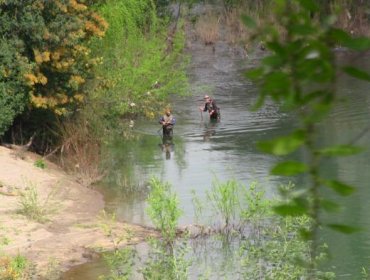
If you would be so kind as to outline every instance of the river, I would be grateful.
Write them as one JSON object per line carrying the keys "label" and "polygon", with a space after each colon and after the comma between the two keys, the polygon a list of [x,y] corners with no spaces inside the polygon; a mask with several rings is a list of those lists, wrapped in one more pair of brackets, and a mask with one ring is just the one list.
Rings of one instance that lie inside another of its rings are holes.
{"label": "river", "polygon": [[[244,52],[230,47],[226,42],[216,42],[214,50],[198,41],[193,43],[191,47],[192,59],[189,68],[189,76],[193,94],[185,97],[177,97],[172,100],[174,114],[177,120],[173,142],[165,149],[158,131],[159,126],[156,120],[136,123],[135,128],[139,136],[135,141],[125,143],[118,141],[111,146],[111,156],[106,163],[110,169],[110,175],[98,187],[105,195],[107,211],[116,213],[118,219],[128,222],[150,225],[145,209],[146,189],[147,179],[154,175],[171,184],[178,195],[184,213],[179,223],[183,225],[194,222],[193,191],[201,199],[206,199],[205,193],[212,185],[213,180],[225,181],[234,178],[247,186],[255,181],[266,189],[269,195],[276,193],[276,187],[287,182],[286,178],[270,176],[268,171],[279,159],[256,150],[256,143],[261,140],[266,140],[290,131],[296,123],[296,115],[282,111],[275,103],[267,102],[261,110],[253,111],[252,106],[257,100],[257,88],[243,77],[246,69],[254,66],[263,54],[259,51],[245,56]],[[347,77],[340,77],[338,85],[340,100],[331,114],[320,126],[320,141],[321,145],[344,144],[353,141],[366,149],[359,155],[326,161],[321,171],[328,176],[342,180],[356,187],[356,193],[349,197],[339,197],[329,191],[324,190],[325,195],[340,203],[343,207],[340,212],[323,216],[324,220],[360,226],[363,230],[349,236],[325,229],[320,232],[320,238],[329,245],[330,259],[325,267],[336,273],[338,279],[361,279],[360,275],[362,267],[370,267],[370,217],[367,213],[370,197],[370,131],[362,132],[369,126],[370,114],[370,87],[368,83],[357,81]],[[97,279],[98,275],[106,272],[102,261],[77,267],[66,273],[63,279]],[[199,111],[204,93],[212,96],[221,108],[222,115],[220,123],[210,123],[206,114]],[[340,61],[354,63],[370,71],[370,54],[365,54],[359,58],[342,51],[337,53]],[[305,182],[299,179],[296,184]]]}

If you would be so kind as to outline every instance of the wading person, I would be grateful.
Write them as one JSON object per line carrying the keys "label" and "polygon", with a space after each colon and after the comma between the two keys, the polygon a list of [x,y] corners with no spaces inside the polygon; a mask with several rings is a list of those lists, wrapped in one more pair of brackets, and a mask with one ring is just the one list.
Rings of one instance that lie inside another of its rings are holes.
{"label": "wading person", "polygon": [[174,117],[171,113],[171,110],[166,108],[165,113],[160,119],[159,122],[162,126],[163,132],[163,137],[165,138],[172,137],[173,133],[173,128],[176,122],[176,121]]}
{"label": "wading person", "polygon": [[207,95],[205,95],[204,98],[205,102],[204,106],[198,108],[202,111],[205,112],[209,111],[208,112],[210,117],[210,120],[215,120],[219,121],[220,119],[220,110],[218,106],[216,104],[215,100],[214,100]]}

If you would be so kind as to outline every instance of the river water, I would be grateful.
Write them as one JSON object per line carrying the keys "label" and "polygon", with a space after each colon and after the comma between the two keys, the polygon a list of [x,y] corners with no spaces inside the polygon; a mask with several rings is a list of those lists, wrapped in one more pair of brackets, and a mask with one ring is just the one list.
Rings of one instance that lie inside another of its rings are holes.
{"label": "river water", "polygon": [[[251,109],[257,98],[257,88],[244,78],[245,70],[257,63],[262,54],[257,52],[246,57],[243,51],[230,48],[226,42],[218,42],[213,49],[195,41],[191,47],[192,60],[189,67],[189,75],[192,88],[192,95],[173,99],[173,112],[177,120],[174,132],[174,138],[171,144],[164,147],[158,131],[160,128],[157,122],[138,122],[134,127],[139,136],[135,141],[122,143],[118,141],[110,147],[111,155],[106,163],[109,167],[111,173],[99,187],[105,196],[107,210],[116,213],[118,219],[127,222],[150,225],[145,209],[147,179],[154,175],[171,184],[178,195],[184,213],[179,223],[183,225],[194,222],[194,211],[192,201],[194,191],[200,199],[206,199],[205,191],[210,189],[213,180],[225,181],[229,179],[236,179],[247,186],[255,181],[266,189],[269,195],[275,194],[277,185],[287,183],[287,178],[269,176],[269,168],[280,159],[274,156],[267,155],[258,151],[255,146],[258,141],[272,138],[290,131],[296,125],[296,115],[281,110],[276,104],[269,102],[258,112]],[[370,131],[363,132],[370,124],[370,85],[345,77],[340,77],[338,87],[341,99],[327,120],[320,125],[320,141],[321,145],[344,144],[354,141],[367,149],[359,155],[328,161],[321,167],[324,174],[356,186],[357,192],[346,199],[324,190],[324,193],[344,206],[340,213],[330,214],[331,221],[363,227],[361,232],[350,235],[344,235],[325,229],[321,231],[322,240],[329,244],[331,260],[325,266],[336,273],[338,279],[360,279],[361,267],[370,267],[370,216],[367,212],[367,207],[370,203]],[[66,274],[63,279],[96,279],[107,270],[101,261],[76,267]],[[222,115],[220,123],[210,123],[207,114],[201,113],[198,108],[202,103],[203,94],[212,95],[221,109]],[[339,61],[354,63],[370,71],[370,54],[364,54],[359,58],[344,52],[338,52]],[[296,184],[305,182],[299,179]],[[323,220],[329,220],[324,214]]]}

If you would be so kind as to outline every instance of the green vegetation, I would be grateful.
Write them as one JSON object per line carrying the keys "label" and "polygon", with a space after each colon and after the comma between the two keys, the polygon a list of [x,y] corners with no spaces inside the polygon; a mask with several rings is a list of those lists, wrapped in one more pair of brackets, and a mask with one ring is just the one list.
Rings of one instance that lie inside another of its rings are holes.
{"label": "green vegetation", "polygon": [[115,251],[119,250],[119,249],[121,242],[130,240],[132,236],[131,232],[129,231],[118,229],[116,227],[117,220],[115,214],[109,214],[105,211],[102,211],[99,216],[99,226],[103,231],[105,236],[109,239],[112,244]]}
{"label": "green vegetation", "polygon": [[[186,255],[189,249],[186,240],[177,240],[177,233],[178,220],[181,214],[181,210],[179,209],[177,196],[173,192],[170,185],[165,183],[160,182],[157,178],[153,177],[150,182],[151,190],[148,200],[148,206],[147,211],[153,223],[160,234],[160,238],[151,238],[149,241],[149,253],[141,260],[135,257],[137,254],[134,248],[128,247],[121,249],[116,249],[113,254],[109,253],[104,255],[105,260],[110,268],[111,272],[108,276],[101,276],[100,279],[117,279],[121,280],[132,279],[134,267],[139,269],[135,272],[142,274],[144,279],[163,279],[167,280],[178,279],[188,279],[188,270],[190,263]],[[112,229],[114,226],[113,220],[107,223],[105,221],[105,230],[109,237],[113,236]],[[114,244],[118,243],[114,240]]]}
{"label": "green vegetation", "polygon": [[216,181],[213,182],[211,190],[207,192],[207,197],[211,207],[214,213],[218,214],[218,219],[216,220],[221,220],[223,224],[222,226],[225,231],[229,231],[231,226],[233,226],[233,222],[238,214],[238,210],[240,209],[240,202],[238,198],[239,196],[240,186],[236,180],[230,180],[225,183],[221,183]]}
{"label": "green vegetation", "polygon": [[[64,122],[60,128],[64,160],[62,164],[68,169],[79,174],[89,183],[101,179],[103,172],[100,163],[104,161],[103,154],[110,153],[109,148],[117,138],[128,142],[134,140],[132,132],[137,118],[152,119],[160,114],[170,94],[185,94],[187,90],[187,80],[185,74],[186,58],[183,53],[184,40],[184,32],[181,18],[174,29],[169,27],[171,22],[166,17],[158,18],[156,8],[150,0],[133,1],[110,0],[96,6],[97,11],[105,18],[109,27],[104,38],[93,39],[89,46],[92,50],[91,55],[100,58],[100,63],[95,68],[96,80],[90,80],[90,91],[86,105],[76,118],[68,122]],[[127,162],[128,153],[119,152],[126,158],[121,162]]]}
{"label": "green vegetation", "polygon": [[[255,10],[262,5],[272,5],[274,17],[264,19],[268,25],[262,25],[256,32],[259,41],[263,41],[269,52],[262,61],[261,66],[249,72],[248,77],[261,86],[260,99],[257,107],[262,106],[266,98],[270,98],[288,109],[297,111],[300,118],[300,128],[275,140],[259,143],[261,150],[279,156],[284,156],[303,149],[308,156],[306,162],[296,162],[292,161],[280,163],[270,171],[275,175],[291,176],[305,173],[310,177],[309,186],[299,186],[299,190],[285,187],[282,192],[288,195],[282,200],[272,202],[264,199],[264,195],[253,186],[244,196],[236,196],[244,190],[234,181],[218,184],[207,194],[213,210],[221,217],[226,228],[234,228],[233,234],[243,240],[240,252],[241,272],[246,279],[296,279],[302,277],[306,279],[330,279],[334,277],[333,273],[324,273],[319,271],[318,266],[325,254],[325,244],[321,244],[317,236],[322,223],[320,216],[321,211],[330,211],[339,206],[333,201],[328,201],[321,193],[322,187],[327,187],[340,195],[350,195],[354,188],[333,178],[324,178],[320,173],[320,165],[323,159],[334,156],[351,155],[359,151],[357,147],[346,145],[335,147],[320,147],[317,143],[316,132],[317,124],[327,116],[336,101],[335,85],[338,73],[344,73],[369,81],[369,74],[350,66],[338,67],[332,49],[339,45],[354,50],[364,51],[370,47],[369,39],[361,37],[353,37],[340,29],[340,13],[330,17],[326,17],[335,8],[325,9],[314,1],[256,1]],[[187,272],[188,263],[181,256],[174,259],[176,227],[179,214],[175,195],[169,190],[169,186],[154,179],[152,183],[152,192],[149,198],[150,215],[154,223],[163,234],[163,243],[157,240],[151,244],[154,251],[143,273],[147,279],[158,279],[165,273],[174,279],[186,274],[175,274],[179,271]],[[348,233],[357,230],[347,225],[337,224],[327,224],[333,229]],[[117,113],[137,114],[136,107],[139,101],[135,101],[132,109],[127,106]],[[244,16],[245,23],[255,29],[259,24]],[[205,206],[197,201],[198,219]],[[248,228],[248,236],[242,229],[241,225]],[[135,99],[135,95],[131,95],[127,103]],[[229,1],[230,6],[237,4],[237,1]],[[181,258],[181,263],[174,262]]]}
{"label": "green vegetation", "polygon": [[125,280],[132,279],[133,267],[134,266],[135,254],[136,253],[134,249],[130,247],[125,247],[127,248],[117,249],[112,253],[108,253],[104,254],[104,259],[110,269],[110,274],[107,276],[100,276],[98,280]]}
{"label": "green vegetation", "polygon": [[55,205],[52,205],[50,200],[54,194],[54,191],[51,191],[45,199],[43,200],[40,199],[37,189],[37,187],[33,182],[28,182],[25,191],[21,193],[21,195],[18,202],[19,206],[18,212],[23,215],[32,220],[39,222],[44,222],[47,220],[47,216],[51,213],[57,209],[54,209]]}
{"label": "green vegetation", "polygon": [[[332,49],[337,46],[343,46],[355,51],[362,51],[370,49],[370,39],[363,37],[353,37],[336,27],[336,19],[335,15],[325,18],[323,22],[312,20],[312,15],[321,9],[314,1],[276,1],[273,22],[256,30],[259,39],[264,41],[269,53],[262,61],[261,66],[248,72],[248,77],[260,86],[259,107],[264,103],[265,99],[270,98],[287,109],[296,111],[300,119],[300,126],[289,134],[272,140],[259,143],[259,147],[262,151],[279,156],[288,155],[300,149],[307,155],[303,161],[284,161],[273,167],[271,171],[272,175],[291,176],[302,174],[306,174],[310,180],[307,186],[301,186],[301,192],[292,192],[289,200],[275,207],[275,212],[282,216],[309,217],[311,221],[311,226],[300,230],[301,234],[310,244],[310,257],[305,264],[309,269],[308,279],[316,279],[320,277],[317,270],[321,244],[318,238],[318,231],[323,225],[320,216],[321,211],[330,212],[339,207],[337,203],[324,198],[321,188],[328,188],[343,196],[351,194],[355,189],[351,186],[334,178],[325,178],[320,172],[323,159],[338,156],[349,156],[357,153],[362,150],[347,143],[337,146],[321,147],[317,137],[317,127],[320,121],[326,118],[336,102],[336,82],[338,75],[346,74],[359,79],[370,81],[369,74],[350,65],[338,66]],[[350,233],[358,230],[348,225],[327,223],[325,226],[344,233]],[[256,23],[249,18],[245,18],[245,22],[251,27],[256,28]]]}
{"label": "green vegetation", "polygon": [[[87,91],[86,82],[93,77],[92,72],[93,66],[98,63],[95,57],[91,57],[86,44],[91,38],[103,36],[107,26],[104,20],[97,14],[91,10],[87,4],[83,4],[76,1],[49,1],[32,0],[24,1],[17,0],[13,1],[1,1],[0,6],[1,18],[0,22],[2,55],[0,57],[0,82],[1,86],[0,97],[1,114],[0,125],[1,137],[16,117],[26,109],[20,120],[29,125],[27,131],[20,131],[20,138],[31,135],[35,132],[39,134],[45,133],[45,126],[52,124],[59,115],[65,117],[74,113],[84,101]],[[40,142],[39,146],[46,145]],[[39,141],[44,140],[39,136]]]}
{"label": "green vegetation", "polygon": [[18,255],[14,257],[2,256],[0,253],[0,279],[9,280],[20,280],[27,279],[28,275],[27,274],[28,262],[26,258],[20,255]]}
{"label": "green vegetation", "polygon": [[[218,254],[229,254],[220,268],[211,263],[198,272],[200,279],[217,275],[232,279],[236,275],[242,275],[243,279],[279,279],[290,280],[309,276],[309,269],[299,264],[309,261],[310,255],[310,243],[302,239],[300,233],[304,229],[309,229],[313,221],[306,215],[294,217],[288,216],[282,217],[273,212],[274,207],[291,198],[284,196],[296,191],[292,185],[281,187],[282,198],[267,199],[261,187],[254,183],[247,187],[233,180],[225,182],[217,182],[216,187],[212,189],[212,198],[205,201],[198,200],[203,206],[219,213],[223,213],[225,199],[219,195],[221,190],[230,185],[235,190],[228,194],[228,200],[235,203],[227,203],[230,207],[228,213],[237,213],[233,218],[233,223],[227,228],[217,226],[219,216],[206,217],[203,213],[201,218],[206,220],[205,226],[209,225],[212,229],[203,235],[209,247],[205,250],[204,254],[212,254],[213,242]],[[169,184],[163,183],[152,177],[151,184],[152,191],[148,199],[148,210],[154,224],[161,234],[161,238],[153,238],[149,240],[149,254],[139,258],[133,248],[119,249],[112,254],[106,254],[105,258],[111,269],[111,274],[100,279],[132,279],[134,270],[143,275],[144,279],[188,279],[191,264],[203,265],[204,258],[208,256],[193,254],[190,249],[190,239],[176,234],[178,220],[180,212],[176,196],[172,192]],[[335,277],[334,273],[316,271],[317,279],[331,279]],[[324,260],[326,256],[326,248],[323,244],[320,248],[320,261]],[[221,249],[217,244],[222,244]]]}
{"label": "green vegetation", "polygon": [[[104,124],[104,128],[128,127],[130,118],[137,116],[152,118],[157,116],[159,107],[158,101],[164,101],[169,94],[182,94],[186,92],[185,64],[182,52],[184,44],[184,36],[181,21],[175,31],[168,30],[168,21],[157,17],[155,7],[150,0],[131,0],[127,1],[111,0],[99,8],[100,13],[107,18],[109,28],[104,39],[94,41],[92,45],[93,53],[103,58],[103,62],[97,69],[97,74],[102,78],[97,88],[91,96],[94,106],[99,106],[99,110],[93,112],[102,112],[100,119]],[[126,122],[121,117],[128,118]]]}
{"label": "green vegetation", "polygon": [[4,51],[0,58],[1,62],[0,75],[0,103],[2,114],[0,118],[0,134],[2,141],[14,141],[21,144],[36,132],[31,148],[42,154],[48,153],[59,156],[60,164],[68,170],[80,174],[82,181],[88,184],[100,179],[104,173],[99,167],[102,157],[102,144],[107,142],[117,133],[129,139],[132,134],[133,118],[155,118],[166,104],[169,94],[187,94],[187,80],[185,74],[186,58],[182,53],[185,41],[182,19],[176,17],[176,24],[170,27],[172,22],[166,12],[159,16],[156,4],[165,10],[168,2],[155,3],[150,0],[111,0],[94,4],[90,1],[56,1],[48,3],[38,0],[28,1],[2,1],[0,5],[2,18],[0,22],[2,39],[1,46]]}
{"label": "green vegetation", "polygon": [[[219,236],[222,243],[223,250],[231,250],[230,263],[225,263],[224,266],[229,266],[227,270],[230,275],[243,275],[243,279],[295,279],[308,276],[308,271],[306,267],[300,265],[300,263],[309,261],[310,243],[302,239],[300,233],[302,229],[310,229],[311,219],[306,215],[295,217],[281,217],[273,211],[274,207],[289,199],[284,196],[267,200],[262,186],[254,183],[247,187],[234,180],[230,180],[226,182],[216,182],[207,195],[207,201],[194,200],[205,209],[209,209],[224,216],[230,217],[228,227],[223,226],[219,227],[220,215],[212,215],[208,217],[203,216],[206,222],[203,226],[211,227],[209,239],[211,240],[213,235]],[[288,194],[297,190],[291,185],[280,187],[282,194]],[[330,272],[324,273],[318,271],[319,279],[332,279],[334,274]],[[322,247],[320,258],[324,260],[326,256],[325,248]],[[213,271],[217,275],[225,271]],[[228,187],[232,191],[225,191]],[[198,262],[202,262],[201,257]]]}
{"label": "green vegetation", "polygon": [[148,203],[149,205],[147,210],[149,216],[153,222],[154,225],[161,233],[165,243],[171,246],[175,239],[178,222],[180,216],[182,212],[179,208],[179,202],[176,194],[173,193],[169,184],[164,183],[160,182],[158,178],[153,177],[150,182],[151,190],[148,199]]}
{"label": "green vegetation", "polygon": [[102,275],[98,279],[107,280],[122,280],[131,279],[135,259],[136,251],[131,247],[126,247],[122,248],[121,243],[124,241],[130,241],[131,237],[131,232],[116,227],[117,223],[116,217],[113,213],[112,216],[104,211],[99,215],[99,226],[103,231],[105,236],[109,239],[113,246],[114,250],[113,252],[104,252],[103,257],[105,262],[108,266],[110,270],[110,274],[107,276]]}
{"label": "green vegetation", "polygon": [[[166,103],[170,94],[187,94],[187,82],[185,68],[187,59],[183,54],[185,38],[182,18],[176,19],[175,29],[169,28],[171,22],[164,11],[171,1],[161,0],[108,0],[92,6],[85,1],[2,0],[0,4],[0,48],[0,137],[10,139],[10,127],[17,142],[21,143],[36,131],[36,150],[43,153],[59,150],[62,160],[68,159],[71,170],[92,178],[86,184],[101,178],[103,174],[99,168],[103,146],[118,134],[133,140],[131,130],[135,118],[154,118]],[[370,49],[370,39],[352,36],[368,32],[368,15],[364,10],[369,4],[359,0],[297,0],[276,1],[270,0],[251,1],[249,6],[238,0],[224,0],[226,15],[224,19],[238,36],[246,32],[239,24],[242,12],[252,15],[259,13],[256,21],[246,16],[242,20],[255,32],[254,36],[268,51],[260,66],[248,72],[248,77],[260,86],[260,98],[255,108],[261,107],[267,99],[271,99],[286,109],[298,112],[300,127],[279,138],[259,143],[259,148],[263,151],[278,156],[285,156],[303,150],[306,156],[304,161],[284,161],[272,167],[271,174],[282,176],[308,175],[309,184],[298,188],[282,188],[283,200],[267,201],[254,184],[247,188],[232,180],[225,183],[216,182],[207,194],[208,204],[222,223],[221,229],[209,231],[240,241],[240,272],[245,279],[331,279],[334,274],[320,272],[318,266],[324,254],[325,246],[318,238],[320,227],[325,226],[344,233],[351,233],[357,230],[349,225],[330,223],[323,225],[320,213],[333,211],[341,206],[325,197],[321,189],[326,188],[342,196],[350,195],[355,188],[344,182],[322,176],[320,168],[324,159],[339,156],[350,156],[361,151],[359,147],[347,144],[331,147],[321,147],[316,134],[318,124],[327,117],[336,102],[336,83],[339,75],[347,75],[370,82],[370,74],[350,65],[338,66],[332,49],[340,45],[353,51],[364,51]],[[150,253],[141,273],[145,279],[186,279],[191,261],[186,257],[189,250],[187,239],[177,239],[177,228],[181,212],[176,194],[172,191],[170,185],[153,177],[148,202],[148,213],[162,238],[150,241]],[[118,249],[122,237],[113,233],[112,224],[103,225],[116,250],[106,257],[113,274],[106,279],[127,279],[131,277],[136,254],[132,248]],[[20,212],[31,219],[42,222],[50,211],[49,197],[41,203],[36,186],[32,185],[19,198]],[[20,256],[13,258],[0,256],[0,279],[20,279],[26,267],[26,260]],[[201,20],[197,22],[197,31],[206,44],[213,44],[219,37],[219,16],[209,18],[212,28]],[[194,197],[199,221],[206,206]],[[45,161],[37,160],[34,165],[45,169]],[[131,149],[125,148],[123,157],[128,157]],[[129,179],[123,178],[123,185],[128,185]],[[153,153],[140,155],[151,158]]]}
{"label": "green vegetation", "polygon": [[45,169],[46,168],[46,164],[44,160],[42,159],[38,159],[34,162],[34,166],[35,166],[41,169]]}
{"label": "green vegetation", "polygon": [[151,249],[149,253],[148,259],[142,271],[144,279],[188,279],[188,270],[191,264],[186,255],[189,249],[186,240],[176,241],[176,234],[178,225],[178,221],[182,212],[179,208],[179,202],[176,194],[174,194],[169,184],[160,182],[157,178],[153,177],[150,182],[151,190],[148,199],[148,214],[156,228],[160,231],[161,239],[152,239],[150,242]]}

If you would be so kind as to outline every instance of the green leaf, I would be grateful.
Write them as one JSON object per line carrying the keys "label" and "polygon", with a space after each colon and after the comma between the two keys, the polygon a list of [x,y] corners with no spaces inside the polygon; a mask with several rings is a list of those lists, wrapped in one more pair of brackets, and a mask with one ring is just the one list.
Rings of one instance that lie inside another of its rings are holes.
{"label": "green leaf", "polygon": [[276,213],[282,216],[301,216],[307,214],[307,210],[303,205],[293,204],[280,204],[282,205],[274,206],[273,208]]}
{"label": "green leaf", "polygon": [[350,145],[340,145],[336,146],[330,147],[320,150],[319,153],[325,156],[348,156],[360,153],[362,150],[363,152],[363,148]]}
{"label": "green leaf", "polygon": [[285,57],[286,55],[286,51],[284,47],[278,42],[274,41],[270,42],[266,42],[268,43],[266,44],[267,48],[273,51],[277,54],[282,57]]}
{"label": "green leaf", "polygon": [[245,15],[244,15],[241,17],[244,24],[248,27],[252,29],[254,29],[258,26],[257,25],[253,18],[249,16]]}
{"label": "green leaf", "polygon": [[355,67],[349,66],[347,66],[343,68],[344,72],[351,76],[361,80],[370,81],[370,74],[366,72]]}
{"label": "green leaf", "polygon": [[286,161],[276,165],[272,168],[271,173],[273,175],[292,176],[302,173],[306,172],[308,169],[307,165],[303,163],[299,162],[291,161]]}
{"label": "green leaf", "polygon": [[303,131],[297,130],[299,131],[296,131],[290,135],[277,138],[273,140],[266,141],[262,141],[257,144],[257,146],[261,151],[272,154],[277,155],[285,155],[289,154],[293,152],[303,145],[305,141],[305,134]]}
{"label": "green leaf", "polygon": [[355,192],[355,188],[349,185],[348,185],[336,180],[326,180],[322,183],[326,186],[329,187],[339,194],[343,196],[347,196],[353,194],[351,193]]}
{"label": "green leaf", "polygon": [[340,29],[335,28],[331,28],[328,34],[329,38],[330,38],[335,42],[340,44],[341,45],[345,45],[349,43],[352,39],[348,33]]}
{"label": "green leaf", "polygon": [[255,68],[251,70],[248,70],[246,73],[246,77],[252,80],[257,80],[262,76],[264,71],[263,68]]}
{"label": "green leaf", "polygon": [[[304,122],[308,124],[309,123],[315,123],[320,121],[324,119],[328,114],[332,108],[333,104],[330,102],[323,102],[313,105],[313,109],[314,109],[305,119],[304,117]],[[331,96],[324,92],[322,92],[322,96],[328,96],[324,98],[331,98],[329,97]]]}
{"label": "green leaf", "polygon": [[261,108],[264,103],[265,99],[265,95],[261,94],[259,94],[259,96],[255,104],[253,105],[252,110],[255,111],[256,111]]}
{"label": "green leaf", "polygon": [[264,83],[261,89],[264,94],[268,95],[277,100],[283,97],[288,95],[291,90],[291,82],[290,75],[286,73],[280,71],[274,71],[264,76]]}
{"label": "green leaf", "polygon": [[296,24],[289,27],[289,30],[295,34],[298,34],[302,36],[306,36],[314,33],[318,30],[309,25],[305,24]]}
{"label": "green leaf", "polygon": [[311,240],[312,238],[312,232],[303,228],[302,228],[300,229],[299,230],[300,236],[301,236],[303,240]]}
{"label": "green leaf", "polygon": [[275,55],[271,55],[266,57],[262,60],[262,62],[265,66],[266,65],[273,67],[278,67],[282,66],[283,62],[284,62],[281,56]]}
{"label": "green leaf", "polygon": [[320,98],[326,94],[326,92],[322,90],[316,90],[306,93],[305,94],[302,98],[300,102],[301,104],[305,104],[308,103],[313,100],[317,98]]}
{"label": "green leaf", "polygon": [[342,224],[328,224],[327,226],[332,229],[339,232],[347,234],[350,234],[361,231],[361,228],[350,226]]}
{"label": "green leaf", "polygon": [[338,204],[332,201],[328,200],[321,200],[321,204],[322,208],[328,212],[336,212],[340,210],[341,206]]}
{"label": "green leaf", "polygon": [[311,0],[299,0],[300,3],[302,7],[309,11],[313,11],[314,12],[319,10],[319,7],[315,1]]}
{"label": "green leaf", "polygon": [[353,50],[360,51],[365,51],[369,49],[370,49],[370,39],[366,37],[359,37],[355,38],[351,38],[350,40],[346,40],[344,43],[344,46],[349,48]]}

